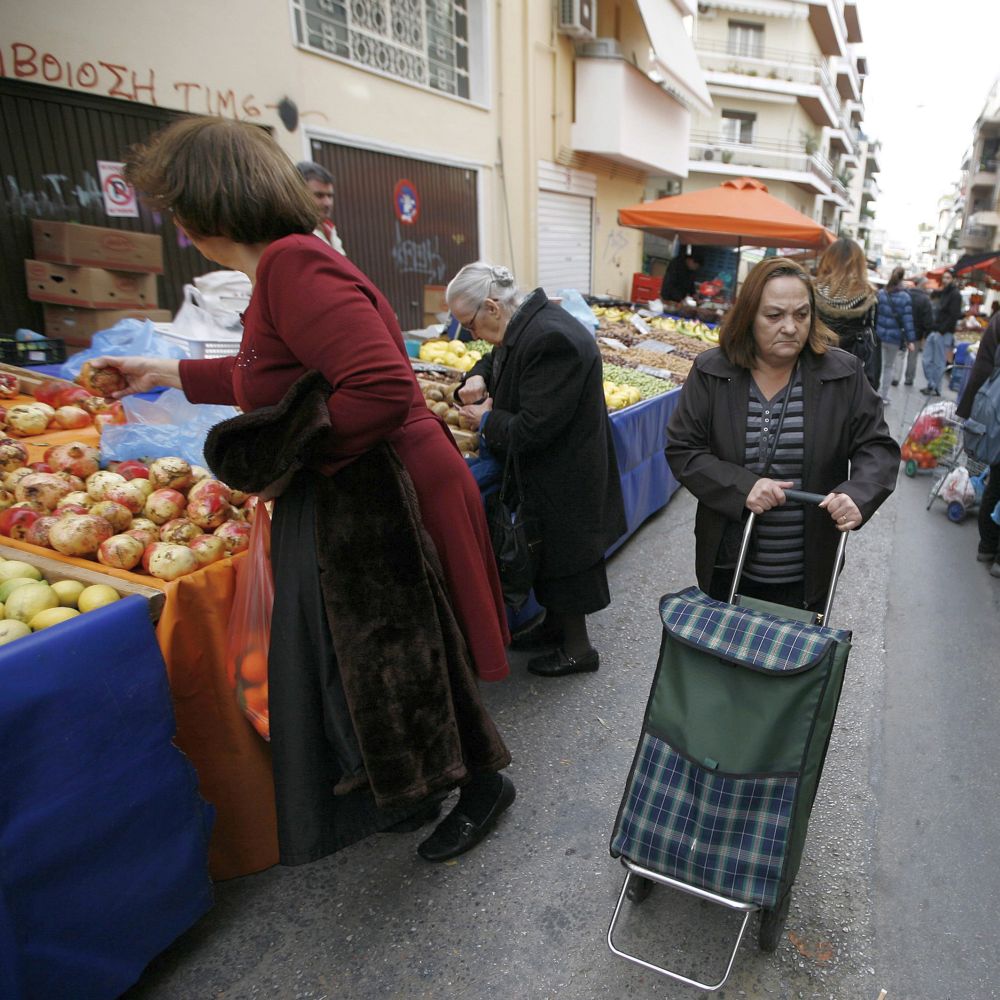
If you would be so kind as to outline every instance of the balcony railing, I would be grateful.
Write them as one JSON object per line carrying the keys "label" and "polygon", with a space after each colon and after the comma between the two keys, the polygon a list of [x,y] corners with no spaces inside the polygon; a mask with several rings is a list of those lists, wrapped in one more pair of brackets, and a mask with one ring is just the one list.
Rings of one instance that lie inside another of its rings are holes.
{"label": "balcony railing", "polygon": [[833,166],[828,159],[818,153],[808,154],[802,146],[778,140],[755,138],[749,143],[737,141],[720,133],[692,131],[690,137],[691,160],[751,167],[760,170],[779,170],[813,174],[821,183],[817,186],[819,190],[830,189],[845,201],[849,198],[847,189],[837,177]]}
{"label": "balcony railing", "polygon": [[765,81],[770,80],[812,85],[819,84],[824,90],[833,108],[839,108],[842,102],[826,61],[814,56],[791,50],[764,47],[740,46],[728,42],[695,38],[694,44],[703,70],[714,72],[726,72],[755,77]]}
{"label": "balcony railing", "polygon": [[976,250],[988,248],[991,241],[992,231],[990,227],[978,225],[966,225],[961,231],[958,241],[959,245],[967,249]]}

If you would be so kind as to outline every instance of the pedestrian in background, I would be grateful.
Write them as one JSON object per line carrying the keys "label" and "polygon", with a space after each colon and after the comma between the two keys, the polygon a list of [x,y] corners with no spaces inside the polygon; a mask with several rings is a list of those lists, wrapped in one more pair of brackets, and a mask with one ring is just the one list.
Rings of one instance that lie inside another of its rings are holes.
{"label": "pedestrian in background", "polygon": [[680,253],[670,261],[661,284],[660,297],[662,301],[679,302],[694,295],[695,289],[695,274],[700,268],[702,264],[702,256],[694,250],[688,255],[682,247]]}
{"label": "pedestrian in background", "polygon": [[[1000,578],[1000,527],[990,517],[1000,500],[1000,463],[990,467],[989,476],[979,508],[978,525],[980,538],[976,557],[978,561],[991,563],[990,572],[992,576]],[[1000,313],[995,312],[980,341],[976,358],[969,375],[968,381],[956,408],[956,415],[965,420],[970,416],[973,402],[978,391],[997,367],[997,351],[1000,340]]]}
{"label": "pedestrian in background", "polygon": [[915,331],[911,298],[902,286],[904,270],[901,266],[893,270],[887,285],[878,293],[877,332],[881,344],[882,368],[880,395],[884,404],[889,404],[888,394],[890,386],[898,385],[901,351],[915,351]]}
{"label": "pedestrian in background", "polygon": [[333,177],[325,168],[311,161],[301,161],[295,166],[308,186],[321,213],[321,218],[313,233],[339,253],[345,254],[344,246],[337,232],[333,219],[334,191]]}
{"label": "pedestrian in background", "polygon": [[[910,297],[913,313],[913,321],[917,339],[915,349],[907,353],[904,376],[904,385],[911,386],[915,377],[918,357],[922,350],[925,339],[933,329],[933,306],[926,290],[927,280],[925,276],[919,276],[913,279],[912,284],[905,289]],[[892,383],[897,385],[898,380]]]}
{"label": "pedestrian in background", "polygon": [[933,331],[927,336],[923,354],[923,367],[928,386],[920,390],[923,395],[940,396],[940,385],[950,352],[953,346],[955,328],[962,314],[962,300],[960,292],[955,282],[953,270],[944,271],[941,279],[942,287],[931,294],[934,311]]}
{"label": "pedestrian in background", "polygon": [[842,237],[824,251],[818,262],[814,284],[818,317],[838,338],[838,346],[859,359],[872,386],[878,388],[881,369],[881,354],[876,333],[876,293],[867,278],[867,262],[863,249],[853,240]]}

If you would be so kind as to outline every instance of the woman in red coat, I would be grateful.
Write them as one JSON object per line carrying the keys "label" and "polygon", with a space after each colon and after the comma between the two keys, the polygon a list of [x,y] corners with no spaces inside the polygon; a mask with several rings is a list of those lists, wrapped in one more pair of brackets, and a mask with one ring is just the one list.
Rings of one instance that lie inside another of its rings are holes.
{"label": "woman in red coat", "polygon": [[[381,828],[412,828],[437,814],[443,779],[434,786],[438,797],[408,808],[379,809],[367,790],[344,779],[364,769],[364,754],[351,727],[359,707],[345,702],[324,607],[315,533],[322,522],[311,475],[333,476],[385,443],[398,455],[415,491],[422,521],[440,559],[451,605],[479,678],[498,681],[509,673],[504,647],[508,640],[502,597],[478,489],[443,422],[427,409],[406,354],[398,322],[387,300],[353,264],[312,235],[318,217],[315,204],[293,165],[269,136],[254,126],[214,117],[174,122],[129,156],[128,177],[153,207],[169,212],[206,258],[249,275],[253,285],[239,355],[209,360],[99,359],[96,365],[118,367],[128,380],[124,394],[162,385],[180,387],[193,402],[230,403],[250,412],[277,404],[304,374],[319,371],[332,389],[327,404],[330,429],[320,469],[303,470],[276,501],[272,549],[276,602],[269,665],[271,730],[282,861],[291,863],[313,860]],[[444,769],[452,784],[464,785],[457,805],[417,850],[426,860],[441,861],[464,852],[481,840],[514,798],[513,783],[499,771],[510,759],[481,703],[444,707],[462,747],[460,765]],[[374,646],[369,652],[373,670],[406,671],[405,655]],[[377,576],[382,570],[374,564],[363,571]]]}

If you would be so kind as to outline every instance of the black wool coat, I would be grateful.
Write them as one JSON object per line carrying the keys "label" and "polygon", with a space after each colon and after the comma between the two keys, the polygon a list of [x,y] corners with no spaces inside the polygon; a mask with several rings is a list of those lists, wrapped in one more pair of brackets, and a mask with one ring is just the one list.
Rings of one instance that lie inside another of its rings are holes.
{"label": "black wool coat", "polygon": [[[668,425],[667,460],[676,478],[699,499],[696,517],[696,573],[699,586],[708,592],[724,530],[729,522],[741,522],[746,514],[745,501],[758,476],[744,467],[746,430],[751,373],[730,363],[718,347],[702,353],[695,362]],[[869,383],[857,358],[835,347],[821,356],[804,349],[800,359],[804,414],[804,457],[802,490],[819,494],[841,492],[853,498],[865,523],[894,490],[900,457],[899,446],[889,433],[879,396]],[[826,511],[806,504],[804,562],[806,602],[821,604],[828,588],[840,534]]]}
{"label": "black wool coat", "polygon": [[482,431],[487,447],[502,463],[511,451],[518,459],[524,490],[540,518],[542,533],[539,578],[563,578],[593,566],[627,529],[616,458],[604,396],[602,360],[593,335],[560,306],[550,303],[543,289],[537,289],[528,296],[511,319],[501,343],[468,373],[484,377],[494,405]]}

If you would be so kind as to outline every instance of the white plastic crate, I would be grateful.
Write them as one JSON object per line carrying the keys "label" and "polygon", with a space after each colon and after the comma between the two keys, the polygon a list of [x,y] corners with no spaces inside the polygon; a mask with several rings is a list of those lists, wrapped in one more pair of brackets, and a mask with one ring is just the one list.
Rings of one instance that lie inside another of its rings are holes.
{"label": "white plastic crate", "polygon": [[204,340],[188,337],[174,330],[172,324],[166,323],[155,323],[154,328],[158,335],[168,341],[177,344],[187,351],[190,358],[194,359],[215,358],[238,354],[242,338]]}

